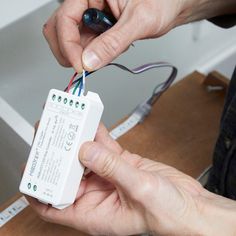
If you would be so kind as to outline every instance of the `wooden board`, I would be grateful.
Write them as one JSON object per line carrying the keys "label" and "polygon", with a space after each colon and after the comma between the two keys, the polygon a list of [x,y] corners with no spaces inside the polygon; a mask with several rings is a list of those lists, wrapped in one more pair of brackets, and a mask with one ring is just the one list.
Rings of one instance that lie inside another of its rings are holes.
{"label": "wooden board", "polygon": [[[217,137],[221,111],[222,112],[228,80],[217,73],[212,73],[206,78],[200,74],[195,72],[173,86],[165,93],[155,105],[151,113],[146,119],[144,123],[140,124],[123,136],[117,139],[122,146],[130,151],[151,159],[171,165],[196,178],[204,169],[210,165],[214,146]],[[39,236],[65,236],[86,235],[82,233],[66,227],[44,222],[34,213],[30,207],[29,206],[0,229],[0,236],[26,236],[30,235]],[[223,86],[225,89],[220,91],[208,92],[206,87],[210,84]],[[20,196],[19,194],[0,207],[0,211]]]}
{"label": "wooden board", "polygon": [[182,171],[194,177],[198,177],[201,172],[211,163],[214,146],[218,134],[220,118],[223,107],[226,90],[207,92],[207,85],[222,86],[227,87],[228,81],[218,73],[211,73],[206,79],[199,73],[195,72],[173,86],[165,93],[155,105],[150,116],[148,116],[143,124],[137,126],[118,140],[121,145],[130,151],[151,159],[173,166]]}

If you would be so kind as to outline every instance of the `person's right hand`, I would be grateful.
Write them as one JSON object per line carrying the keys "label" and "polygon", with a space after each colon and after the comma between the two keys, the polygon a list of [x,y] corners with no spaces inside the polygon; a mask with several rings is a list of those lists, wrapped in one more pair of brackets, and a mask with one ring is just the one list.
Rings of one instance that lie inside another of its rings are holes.
{"label": "person's right hand", "polygon": [[50,222],[66,225],[85,232],[95,235],[130,235],[149,232],[161,235],[235,235],[235,225],[236,205],[234,201],[213,194],[204,189],[197,181],[174,168],[142,157],[131,153],[122,149],[118,143],[112,139],[103,125],[100,125],[96,137],[95,142],[88,142],[82,145],[79,156],[82,163],[93,172],[85,176],[81,183],[77,198],[74,204],[62,210],[59,210],[41,203],[31,197],[27,197],[31,205],[42,218]]}
{"label": "person's right hand", "polygon": [[[193,21],[212,17],[217,15],[231,13],[235,12],[235,0],[165,0],[65,0],[61,5],[44,25],[43,32],[49,44],[52,51],[59,63],[65,66],[73,66],[77,72],[81,72],[83,68],[89,71],[98,69],[112,61],[124,51],[135,41],[140,39],[153,38],[163,35],[176,26]],[[112,14],[118,21],[111,29],[99,36],[82,25],[82,18],[84,11],[89,8],[96,8],[101,10],[105,10]]]}
{"label": "person's right hand", "polygon": [[[185,21],[185,12],[197,1],[191,0],[130,0],[132,1],[124,0],[65,0],[61,6],[51,17],[44,26],[43,32],[49,44],[52,51],[60,64],[67,66],[73,66],[77,72],[81,72],[82,68],[89,70],[95,70],[105,65],[110,62],[128,48],[135,40],[149,38],[157,37],[164,34],[177,25]],[[112,13],[118,21],[111,29],[99,36],[84,27],[82,23],[82,15],[87,8],[96,8],[102,10],[106,9]]]}

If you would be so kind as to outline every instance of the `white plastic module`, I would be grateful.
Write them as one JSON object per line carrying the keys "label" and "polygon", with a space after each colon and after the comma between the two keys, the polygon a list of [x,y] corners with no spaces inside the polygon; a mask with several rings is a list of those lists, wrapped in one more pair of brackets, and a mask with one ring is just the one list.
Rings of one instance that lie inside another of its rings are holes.
{"label": "white plastic module", "polygon": [[92,141],[95,136],[102,114],[104,107],[97,93],[88,92],[86,96],[79,97],[71,94],[54,89],[51,89],[49,93],[36,135],[29,156],[23,176],[20,185],[20,191],[23,193],[33,197],[46,204],[51,204],[54,208],[62,209],[70,205],[74,202],[84,170],[83,166],[78,159],[78,153],[81,145],[86,141]]}

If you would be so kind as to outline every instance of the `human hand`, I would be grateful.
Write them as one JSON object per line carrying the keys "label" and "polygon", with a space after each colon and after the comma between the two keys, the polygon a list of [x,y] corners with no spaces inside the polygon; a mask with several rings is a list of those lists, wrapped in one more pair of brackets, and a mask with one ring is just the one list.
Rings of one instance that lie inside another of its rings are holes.
{"label": "human hand", "polygon": [[[90,142],[86,143],[81,147],[80,154],[80,160],[87,167],[93,171],[82,180],[80,188],[75,203],[67,208],[62,210],[58,210],[46,205],[40,203],[35,199],[27,197],[31,205],[40,216],[47,221],[66,225],[91,234],[102,235],[123,235],[138,234],[146,232],[157,233],[161,235],[208,235],[215,231],[218,236],[222,231],[224,235],[230,235],[231,229],[224,219],[225,210],[221,211],[215,210],[215,205],[226,206],[232,210],[232,212],[227,212],[230,218],[235,210],[235,203],[210,193],[203,189],[197,181],[175,169],[169,166],[143,158],[122,149],[117,142],[112,139],[104,126],[100,125],[97,133],[95,142]],[[217,230],[210,229],[214,226]],[[218,214],[222,217],[217,218]]]}
{"label": "human hand", "polygon": [[[61,65],[68,66],[72,66],[80,73],[83,67],[87,70],[95,70],[105,65],[110,62],[128,48],[135,40],[149,38],[157,37],[167,32],[185,19],[184,14],[185,10],[191,5],[194,0],[189,1],[185,0],[137,0],[133,1],[123,0],[65,0],[61,6],[50,18],[44,26],[43,31],[52,51]],[[82,21],[82,15],[87,8],[96,8],[104,11],[104,9],[113,14],[118,21],[111,29],[99,36],[95,33],[83,26]]]}
{"label": "human hand", "polygon": [[[235,0],[165,0],[137,0],[133,1],[125,0],[65,0],[61,6],[57,9],[44,26],[43,31],[44,35],[48,42],[52,51],[59,63],[65,66],[73,66],[77,72],[81,72],[83,68],[89,71],[98,69],[110,62],[128,48],[135,40],[150,38],[156,38],[166,33],[176,26],[197,20],[208,18],[218,15],[230,13],[234,13],[236,8],[236,4]],[[96,8],[101,10],[105,10],[113,15],[118,21],[111,29],[99,36],[95,33],[83,26],[82,19],[84,11],[89,8]]]}

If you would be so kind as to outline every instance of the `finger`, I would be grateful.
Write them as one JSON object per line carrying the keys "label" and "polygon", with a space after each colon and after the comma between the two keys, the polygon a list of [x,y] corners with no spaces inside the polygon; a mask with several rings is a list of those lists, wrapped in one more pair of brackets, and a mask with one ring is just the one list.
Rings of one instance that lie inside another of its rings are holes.
{"label": "finger", "polygon": [[25,195],[25,199],[26,198],[30,205],[36,212],[38,214],[41,216],[42,214],[42,212],[46,211],[49,206],[39,202],[38,200],[34,198],[27,195]]}
{"label": "finger", "polygon": [[83,65],[85,69],[89,71],[98,69],[112,61],[114,59],[129,47],[129,46],[137,37],[137,31],[133,30],[134,26],[132,20],[126,20],[121,17],[117,23],[109,30],[94,39],[84,50],[82,55]]}
{"label": "finger", "polygon": [[82,69],[82,64],[81,57],[83,49],[80,43],[80,34],[78,26],[81,22],[84,11],[88,8],[88,4],[87,0],[76,1],[72,0],[68,0],[63,3],[56,16],[56,27],[58,38],[59,46],[62,53],[65,58],[70,62],[77,72],[81,72],[83,68]]}
{"label": "finger", "polygon": [[105,147],[118,154],[121,154],[123,151],[122,147],[111,137],[108,131],[102,122],[99,125],[98,129],[96,134],[95,141],[105,146]]}
{"label": "finger", "polygon": [[43,27],[43,34],[48,43],[51,50],[53,54],[59,63],[63,66],[67,67],[71,66],[71,65],[67,59],[63,56],[59,47],[58,39],[56,29],[55,12],[49,19]]}
{"label": "finger", "polygon": [[79,189],[76,196],[76,200],[81,197],[84,193],[86,188],[86,180],[81,180],[81,182],[79,188]]}
{"label": "finger", "polygon": [[120,187],[124,190],[128,192],[133,189],[138,185],[139,177],[139,171],[135,168],[126,162],[125,160],[115,153],[106,148],[102,145],[95,142],[87,142],[81,146],[80,152],[79,154],[80,160],[83,164],[94,172],[98,175],[104,178],[116,186]]}
{"label": "finger", "polygon": [[[100,122],[99,126],[96,133],[95,140],[97,142],[103,145],[110,150],[118,154],[122,154],[123,152],[123,151],[122,147],[119,145],[120,144],[113,139],[112,139],[108,131],[102,122]],[[90,169],[86,168],[84,174],[84,176],[88,177],[93,173]]]}
{"label": "finger", "polygon": [[89,8],[95,8],[101,10],[103,10],[105,6],[105,4],[104,0],[89,0],[88,3],[89,1],[88,5],[89,3]]}
{"label": "finger", "polygon": [[93,32],[93,31],[88,28],[84,26],[83,25],[80,29],[80,43],[83,49],[84,48],[93,40],[93,39],[97,37],[97,34]]}
{"label": "finger", "polygon": [[40,202],[36,199],[28,196],[26,194],[26,198],[35,212],[44,220],[49,222],[56,223],[69,226],[73,222],[73,218],[72,210],[73,206],[66,208],[62,210],[59,210],[48,205],[44,204]]}
{"label": "finger", "polygon": [[108,6],[106,8],[110,11],[112,12],[113,16],[117,19],[119,19],[124,9],[127,4],[127,0],[123,0],[115,1],[110,0],[110,1],[108,0],[107,3]]}
{"label": "finger", "polygon": [[[48,205],[44,204],[40,202],[36,199],[29,196],[25,195],[26,199],[27,199],[31,206],[35,211],[38,215],[39,215],[46,221],[63,224],[64,225],[69,225],[72,221],[70,220],[71,214],[71,210],[73,207],[73,205],[69,207],[62,210],[59,210],[52,207]],[[82,180],[80,184],[80,186],[76,196],[76,200],[80,198],[85,192],[86,186],[86,181],[84,180]],[[67,216],[69,217],[65,217],[65,214],[69,215]]]}
{"label": "finger", "polygon": [[102,122],[100,122],[95,138],[95,141],[101,144],[105,147],[111,151],[116,153],[117,154],[118,154],[129,163],[134,166],[137,166],[139,161],[142,159],[144,159],[139,156],[140,155],[132,154],[128,151],[123,149],[118,142],[113,139],[110,135],[108,131]]}

